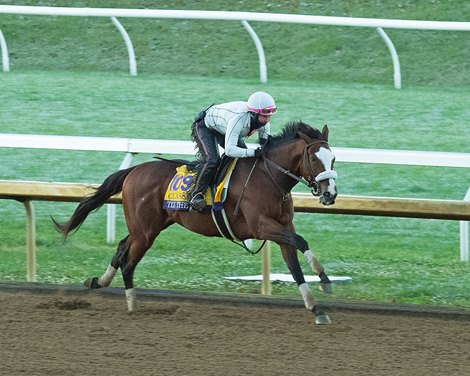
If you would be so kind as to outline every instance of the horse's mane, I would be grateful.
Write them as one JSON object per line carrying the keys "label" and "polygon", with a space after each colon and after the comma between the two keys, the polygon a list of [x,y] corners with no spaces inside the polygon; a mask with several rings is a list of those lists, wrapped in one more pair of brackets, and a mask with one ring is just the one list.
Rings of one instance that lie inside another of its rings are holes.
{"label": "horse's mane", "polygon": [[317,139],[324,140],[322,133],[318,129],[314,128],[307,124],[300,121],[294,121],[286,124],[283,129],[280,133],[276,135],[270,136],[268,145],[267,146],[268,148],[272,146],[283,144],[287,142],[293,141],[299,138],[298,132],[301,132],[313,139]]}

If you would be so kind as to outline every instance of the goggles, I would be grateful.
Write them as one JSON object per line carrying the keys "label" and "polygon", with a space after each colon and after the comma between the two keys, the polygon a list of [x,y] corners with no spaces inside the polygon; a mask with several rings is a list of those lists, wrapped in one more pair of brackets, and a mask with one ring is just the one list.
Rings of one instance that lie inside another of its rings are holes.
{"label": "goggles", "polygon": [[277,111],[277,107],[275,106],[269,106],[262,109],[256,109],[248,106],[248,110],[251,112],[253,112],[264,115],[269,115],[273,114]]}

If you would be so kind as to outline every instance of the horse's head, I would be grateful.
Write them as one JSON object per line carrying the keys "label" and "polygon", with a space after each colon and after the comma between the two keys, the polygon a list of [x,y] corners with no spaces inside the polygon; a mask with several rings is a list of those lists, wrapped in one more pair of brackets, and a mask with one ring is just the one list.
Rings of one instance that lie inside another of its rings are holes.
{"label": "horse's head", "polygon": [[313,138],[299,130],[299,136],[306,144],[304,150],[300,169],[300,173],[307,181],[312,190],[312,194],[320,196],[320,202],[324,205],[333,205],[337,196],[337,190],[335,181],[337,174],[333,169],[335,157],[328,145],[328,128],[326,124],[321,131],[321,138]]}

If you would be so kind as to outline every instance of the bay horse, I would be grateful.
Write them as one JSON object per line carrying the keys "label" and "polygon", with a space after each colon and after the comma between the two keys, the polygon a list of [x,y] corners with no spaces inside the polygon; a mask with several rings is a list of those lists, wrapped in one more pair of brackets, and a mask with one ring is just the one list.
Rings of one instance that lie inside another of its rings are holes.
{"label": "bay horse", "polygon": [[[299,289],[306,308],[314,314],[316,324],[330,324],[330,319],[317,305],[303,274],[297,255],[297,249],[305,256],[311,268],[320,277],[320,287],[326,294],[331,292],[331,282],[305,239],[295,232],[293,221],[294,212],[291,191],[299,181],[314,189],[323,205],[333,205],[337,194],[335,179],[337,175],[333,168],[335,158],[328,144],[328,128],[326,124],[321,131],[300,121],[288,123],[278,135],[271,136],[265,148],[265,155],[261,158],[239,158],[230,180],[230,185],[224,207],[227,218],[233,233],[238,240],[255,239],[273,241],[279,245],[284,259]],[[135,268],[160,233],[169,226],[176,223],[195,233],[210,237],[222,237],[209,212],[167,210],[163,208],[163,199],[167,188],[175,173],[175,166],[183,165],[184,161],[159,160],[147,162],[113,173],[92,194],[81,201],[68,221],[61,224],[52,218],[55,228],[66,238],[71,231],[78,229],[92,211],[97,210],[112,196],[122,192],[122,203],[129,234],[120,241],[109,266],[103,276],[90,278],[84,282],[87,287],[95,289],[109,286],[120,267],[124,281],[128,312],[136,310],[137,299],[133,281]]]}

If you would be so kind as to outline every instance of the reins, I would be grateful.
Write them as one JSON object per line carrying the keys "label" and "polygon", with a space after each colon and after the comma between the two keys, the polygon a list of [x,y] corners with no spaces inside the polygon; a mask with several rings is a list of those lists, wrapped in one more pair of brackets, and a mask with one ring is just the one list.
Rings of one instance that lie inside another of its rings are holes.
{"label": "reins", "polygon": [[[312,193],[316,194],[315,182],[312,183],[303,178],[296,175],[264,156],[262,157],[266,172],[273,182],[281,194],[284,201],[287,197],[287,195],[280,186],[273,175],[271,169],[268,167],[271,166],[282,173],[312,189]],[[255,161],[252,167],[246,180],[241,194],[238,200],[235,208],[233,213],[236,217],[239,212],[241,201],[245,192],[246,188],[259,159],[255,159]],[[324,140],[315,140],[305,146],[303,156],[302,163],[307,164],[307,170],[309,170],[312,176],[312,169],[308,161],[308,148],[315,144],[320,143],[328,143]]]}
{"label": "reins", "polygon": [[288,170],[285,169],[279,165],[265,157],[263,157],[264,164],[268,173],[273,181],[280,190],[282,191],[271,172],[267,164],[271,165],[273,167],[279,171],[299,182],[306,185],[306,186],[310,187],[309,183],[303,178],[299,177]]}

